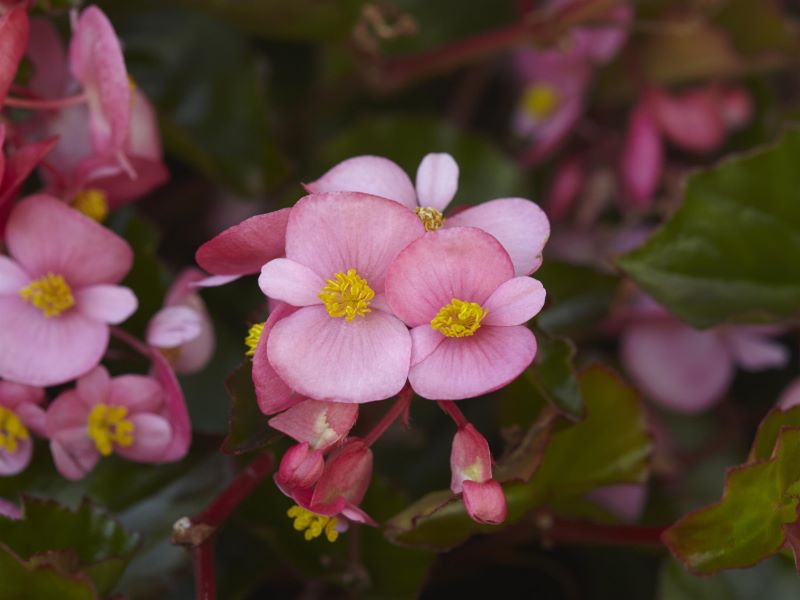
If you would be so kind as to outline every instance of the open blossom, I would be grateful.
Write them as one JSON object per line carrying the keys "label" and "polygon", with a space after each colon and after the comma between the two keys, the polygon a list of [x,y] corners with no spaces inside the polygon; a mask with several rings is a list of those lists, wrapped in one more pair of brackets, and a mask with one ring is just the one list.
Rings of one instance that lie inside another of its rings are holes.
{"label": "open blossom", "polygon": [[0,381],[0,475],[14,475],[25,469],[30,462],[33,449],[33,432],[43,436],[45,415],[41,405],[45,399],[44,389],[6,381]]}
{"label": "open blossom", "polygon": [[505,198],[492,200],[463,210],[451,216],[442,214],[455,196],[458,186],[459,168],[454,159],[446,153],[433,153],[425,156],[419,166],[416,176],[416,187],[397,164],[385,158],[376,156],[360,156],[348,159],[333,167],[319,179],[305,186],[310,192],[354,191],[380,196],[397,202],[416,212],[428,231],[454,227],[475,227],[491,234],[501,243],[510,256],[518,275],[528,275],[540,267],[542,250],[550,234],[549,223],[544,213],[534,202],[521,198]]}
{"label": "open blossom", "polygon": [[160,349],[178,373],[193,373],[202,369],[209,361],[213,352],[215,342],[213,326],[205,306],[192,284],[205,278],[205,274],[198,270],[189,268],[183,271],[172,285],[165,298],[164,307],[154,315],[148,326],[146,337],[148,344]]}
{"label": "open blossom", "polygon": [[534,335],[524,324],[541,310],[545,299],[545,290],[536,279],[516,275],[510,257],[496,239],[480,230],[472,228],[455,228],[430,233],[408,246],[393,262],[386,279],[386,297],[393,312],[410,327],[413,344],[409,380],[415,392],[428,399],[454,400],[478,396],[500,388],[516,378],[533,360],[537,347]]}
{"label": "open blossom", "polygon": [[116,285],[132,266],[132,251],[124,240],[99,224],[53,198],[36,194],[18,204],[10,215],[5,237],[9,257],[0,256],[0,377],[33,385],[43,386],[64,383],[87,372],[99,362],[108,345],[109,325],[122,322],[136,310],[137,300],[130,289]]}
{"label": "open blossom", "polygon": [[64,392],[55,399],[48,409],[46,419],[47,434],[51,441],[51,449],[56,466],[63,476],[74,480],[83,478],[97,463],[101,457],[115,453],[134,462],[162,463],[173,436],[171,424],[162,414],[164,407],[164,390],[154,378],[137,375],[127,375],[111,378],[105,368],[99,366],[78,380],[76,387]]}
{"label": "open blossom", "polygon": [[362,403],[388,398],[398,393],[407,379],[412,339],[403,323],[389,311],[384,292],[386,272],[395,256],[411,242],[426,233],[422,223],[415,215],[389,200],[360,193],[341,192],[309,195],[292,207],[286,232],[286,258],[273,259],[262,268],[258,284],[268,297],[299,307],[297,311],[275,323],[267,338],[267,353],[269,362],[283,381],[293,390],[305,396],[321,400]]}

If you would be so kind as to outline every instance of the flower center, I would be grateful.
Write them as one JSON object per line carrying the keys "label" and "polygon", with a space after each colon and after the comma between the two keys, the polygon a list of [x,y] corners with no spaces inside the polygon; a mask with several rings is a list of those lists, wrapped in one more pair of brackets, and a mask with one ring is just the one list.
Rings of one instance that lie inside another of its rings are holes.
{"label": "flower center", "polygon": [[54,317],[69,309],[76,304],[70,287],[63,277],[52,273],[48,274],[30,283],[19,291],[21,297],[41,310],[46,317]]}
{"label": "flower center", "polygon": [[288,510],[287,515],[294,520],[293,526],[296,531],[304,531],[304,538],[309,541],[318,537],[324,532],[329,542],[335,542],[340,533],[336,530],[337,520],[335,517],[329,517],[317,514],[307,510],[295,504]]}
{"label": "flower center", "polygon": [[123,406],[112,406],[101,403],[94,406],[88,417],[88,435],[94,442],[97,449],[103,456],[111,455],[114,443],[123,447],[130,446],[133,442],[134,423],[125,418],[129,410]]}
{"label": "flower center", "polygon": [[543,120],[551,116],[558,106],[559,102],[558,94],[555,88],[548,84],[539,83],[528,87],[525,92],[522,101],[522,105],[525,111],[532,117],[537,120]]}
{"label": "flower center", "polygon": [[426,231],[433,231],[437,230],[443,225],[444,217],[442,213],[436,209],[431,207],[418,207],[414,210],[422,222]]}
{"label": "flower center", "polygon": [[29,433],[16,414],[12,411],[4,407],[0,406],[0,449],[12,454],[18,450],[18,442],[29,438]]}
{"label": "flower center", "polygon": [[341,272],[335,274],[333,278],[328,280],[318,296],[322,301],[331,317],[344,317],[351,322],[356,316],[364,317],[366,313],[371,312],[369,305],[375,294],[368,284],[366,280],[360,277],[355,269],[349,269],[346,274]]}
{"label": "flower center", "polygon": [[90,188],[78,192],[72,201],[71,206],[75,209],[98,222],[103,222],[109,214],[109,208],[106,193],[102,190],[95,188]]}
{"label": "flower center", "polygon": [[463,337],[472,336],[479,327],[482,320],[488,313],[480,304],[473,302],[465,302],[454,298],[449,304],[443,306],[431,322],[431,327],[439,331],[447,337]]}
{"label": "flower center", "polygon": [[252,357],[255,355],[256,349],[262,335],[265,323],[266,322],[256,323],[249,328],[247,336],[245,338],[244,342],[248,349],[245,353],[245,356]]}

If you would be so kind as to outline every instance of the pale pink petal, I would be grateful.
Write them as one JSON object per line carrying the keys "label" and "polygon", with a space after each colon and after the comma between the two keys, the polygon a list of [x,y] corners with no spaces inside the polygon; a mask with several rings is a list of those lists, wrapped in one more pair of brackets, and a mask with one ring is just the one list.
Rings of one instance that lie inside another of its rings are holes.
{"label": "pale pink petal", "polygon": [[341,402],[361,403],[385,399],[397,394],[405,383],[408,372],[411,349],[411,339],[407,329],[396,317],[376,310],[350,322],[343,318],[331,318],[323,306],[304,307],[276,323],[267,341],[269,361],[284,381],[298,392],[316,399]]}
{"label": "pale pink petal", "polygon": [[133,291],[126,287],[121,286],[100,284],[83,288],[75,291],[74,295],[77,309],[87,317],[100,322],[112,324],[118,324],[124,321],[134,313],[138,306],[138,301]]}
{"label": "pale pink petal", "polygon": [[0,106],[4,100],[10,86],[15,78],[20,61],[24,54],[28,43],[29,25],[27,10],[23,5],[0,14]]}
{"label": "pale pink petal", "polygon": [[227,229],[200,247],[195,256],[197,263],[205,270],[214,275],[244,275],[259,272],[262,266],[271,260],[284,254],[286,227],[292,209],[288,208],[251,217],[240,223]]}
{"label": "pale pink petal", "polygon": [[538,280],[528,277],[516,277],[503,283],[492,293],[483,306],[488,313],[481,324],[499,326],[522,325],[538,313],[544,305],[546,294],[544,287]]}
{"label": "pale pink petal", "polygon": [[655,120],[649,112],[646,106],[640,104],[630,115],[627,132],[620,160],[619,168],[621,183],[626,195],[633,204],[639,206],[645,206],[649,205],[659,184],[664,162],[662,142]]}
{"label": "pale pink petal", "polygon": [[39,387],[31,386],[10,381],[4,381],[0,380],[0,405],[9,408],[13,410],[24,404],[38,405],[43,403],[46,397],[43,389]]}
{"label": "pale pink petal", "polygon": [[456,400],[479,396],[503,387],[517,377],[532,361],[536,354],[537,346],[533,333],[524,326],[499,327],[481,326],[471,337],[447,338],[424,360],[412,367],[409,374],[409,380],[415,392],[423,397],[434,400]]}
{"label": "pale pink petal", "polygon": [[4,449],[0,449],[0,476],[8,476],[15,475],[23,471],[28,465],[31,459],[33,448],[33,442],[31,437],[18,441],[16,451],[12,453]]}
{"label": "pale pink petal", "polygon": [[429,356],[446,338],[441,332],[432,328],[429,323],[426,323],[415,327],[410,330],[412,341],[411,367],[412,367]]}
{"label": "pale pink petal", "polygon": [[263,293],[271,298],[283,301],[294,306],[307,306],[322,303],[318,296],[325,284],[325,280],[308,267],[292,260],[283,258],[279,258],[271,261],[262,267],[259,279],[259,285]]}
{"label": "pale pink petal", "polygon": [[148,326],[146,337],[147,344],[161,348],[177,348],[197,338],[203,330],[203,323],[202,316],[194,309],[184,305],[176,305],[163,308],[152,318]]}
{"label": "pale pink petal", "polygon": [[636,522],[640,517],[644,509],[647,489],[644,484],[616,484],[594,490],[588,495],[589,499],[605,507],[624,521],[629,522]]}
{"label": "pale pink petal", "polygon": [[328,459],[323,473],[314,490],[311,505],[325,505],[339,498],[344,498],[347,504],[356,505],[360,503],[364,496],[369,485],[372,472],[373,460],[372,451],[359,440],[353,440],[346,445]]}
{"label": "pale pink petal", "polygon": [[312,449],[323,451],[329,448],[345,438],[355,423],[358,415],[358,406],[354,404],[347,404],[317,401],[309,399],[299,403],[269,420],[269,426],[291,437],[299,442],[307,442]]}
{"label": "pale pink petal", "polygon": [[189,299],[197,296],[196,292],[197,282],[204,280],[207,276],[202,271],[193,267],[189,267],[182,270],[170,287],[165,297],[164,306],[179,305],[183,304]]}
{"label": "pale pink petal", "polygon": [[416,192],[419,205],[425,207],[431,207],[443,212],[455,195],[458,187],[459,169],[458,165],[451,155],[446,153],[432,153],[425,156],[419,165],[416,176]]}
{"label": "pale pink petal", "polygon": [[779,398],[777,403],[777,407],[784,411],[800,404],[800,378],[796,378],[784,389]]}
{"label": "pale pink petal", "polygon": [[41,407],[33,403],[28,402],[20,405],[16,408],[15,412],[27,429],[41,436],[46,436],[46,413]]}
{"label": "pale pink petal", "polygon": [[573,155],[568,157],[557,167],[550,184],[545,205],[547,209],[547,214],[555,221],[562,221],[570,211],[582,189],[586,178],[586,166],[584,157],[580,155]]}
{"label": "pale pink petal", "polygon": [[9,258],[4,256],[0,256],[0,296],[18,294],[20,290],[28,284],[30,277],[20,268],[18,264]]}
{"label": "pale pink petal", "polygon": [[267,351],[267,341],[273,326],[279,320],[294,313],[297,309],[279,301],[271,312],[266,322],[253,359],[252,377],[260,410],[267,415],[279,412],[305,399],[302,395],[296,394],[277,373],[268,360]]}
{"label": "pale pink petal", "polygon": [[388,159],[377,156],[358,156],[346,160],[333,167],[319,179],[304,186],[309,193],[317,193],[343,191],[360,192],[393,200],[413,210],[417,207],[417,196],[413,185],[407,174],[395,163]]}
{"label": "pale pink petal", "polygon": [[205,367],[211,359],[213,355],[216,343],[213,325],[207,311],[203,310],[201,314],[201,320],[202,324],[201,331],[199,336],[180,347],[177,357],[172,359],[172,364],[176,373],[183,374],[190,374],[199,371]]}
{"label": "pale pink petal", "polygon": [[13,200],[27,178],[33,170],[52,149],[57,145],[58,139],[54,137],[38,142],[30,143],[17,148],[15,152],[9,155],[5,167],[5,173],[0,184],[0,240],[3,237],[8,217],[13,206]]}
{"label": "pale pink petal", "polygon": [[125,240],[93,220],[54,198],[42,194],[29,197],[16,206],[8,220],[6,243],[10,254],[34,279],[50,273],[62,275],[73,290],[100,283],[115,283],[121,280],[131,267],[133,257],[132,250]]}
{"label": "pale pink petal", "polygon": [[[368,514],[361,508],[352,504],[346,504],[341,511],[341,515],[345,517],[349,521],[361,524],[371,525],[369,526],[377,527],[378,523]],[[341,531],[338,526],[337,524],[337,531]]]}
{"label": "pale pink petal", "polygon": [[197,288],[216,287],[228,284],[242,277],[239,275],[217,275],[206,277],[198,281],[194,282],[193,286]]}
{"label": "pale pink petal", "polygon": [[763,335],[744,327],[736,327],[726,331],[723,335],[734,361],[742,368],[749,371],[757,371],[784,367],[789,361],[789,352],[785,345],[770,339]]}
{"label": "pale pink petal", "polygon": [[139,413],[130,417],[130,421],[134,427],[132,444],[128,446],[114,445],[114,451],[122,457],[139,462],[163,462],[164,453],[171,441],[172,431],[169,422],[165,419],[157,415],[146,413]]}
{"label": "pale pink petal", "polygon": [[454,299],[482,304],[501,283],[513,277],[514,269],[508,254],[493,236],[473,228],[449,228],[431,232],[405,248],[391,265],[386,281],[386,295],[393,312],[411,328],[431,321],[442,307],[450,303]]}
{"label": "pale pink petal", "polygon": [[722,113],[717,105],[715,93],[712,88],[692,91],[679,95],[670,95],[657,88],[652,88],[648,95],[649,107],[663,134],[675,145],[686,150],[698,152],[707,152],[712,151],[721,145],[726,134],[726,129]]}
{"label": "pale pink petal", "polygon": [[730,354],[718,335],[713,332],[694,330],[675,320],[661,320],[630,325],[621,335],[621,359],[628,372],[645,394],[666,408],[691,414],[705,411],[722,398],[733,376],[733,367]]}
{"label": "pale pink petal", "polygon": [[294,207],[287,226],[286,243],[286,257],[312,269],[323,278],[331,278],[337,273],[355,269],[376,293],[382,292],[387,268],[396,255],[411,242],[425,233],[424,226],[418,217],[395,202],[361,193],[345,192],[332,192],[303,197]]}
{"label": "pale pink petal", "polygon": [[104,191],[110,208],[115,209],[131,201],[146,195],[167,181],[169,177],[169,171],[161,160],[133,155],[129,155],[125,158],[136,175],[135,179],[131,177],[128,168],[121,167],[117,157],[90,155],[81,160],[75,167],[75,187],[82,188],[96,188]]}
{"label": "pale pink petal", "polygon": [[164,404],[164,392],[159,382],[151,377],[139,375],[122,375],[112,379],[110,383],[110,389],[107,402],[113,405],[125,406],[130,414],[159,412]]}
{"label": "pale pink petal", "polygon": [[537,269],[541,263],[543,249],[550,235],[550,225],[546,215],[534,202],[521,198],[504,198],[490,201],[467,209],[451,217],[446,217],[444,227],[474,227],[487,232],[496,238],[508,253],[512,261],[517,275],[528,275]]}
{"label": "pale pink petal", "polygon": [[[51,439],[50,446],[55,465],[61,475],[70,480],[79,480],[85,477],[96,465],[100,457],[92,441],[85,437],[85,430],[77,429],[65,433],[64,439]],[[82,435],[84,440],[78,439]]]}
{"label": "pale pink petal", "polygon": [[746,125],[752,117],[754,110],[753,101],[749,93],[744,89],[740,87],[735,87],[728,89],[723,89],[718,91],[718,101],[723,120],[728,128],[734,130],[739,129]]}
{"label": "pale pink petal", "polygon": [[30,20],[30,38],[26,51],[26,55],[33,67],[33,71],[27,83],[28,87],[36,94],[44,98],[57,98],[66,92],[69,77],[66,54],[62,40],[56,28],[50,20],[36,18]]}
{"label": "pale pink petal", "polygon": [[61,384],[81,376],[99,363],[108,344],[109,333],[107,325],[87,318],[76,310],[71,310],[57,317],[46,318],[39,309],[17,297],[0,297],[0,377],[33,385],[45,386]]}
{"label": "pale pink petal", "polygon": [[472,519],[480,523],[489,524],[498,524],[503,522],[507,515],[507,504],[502,486],[493,479],[482,483],[466,480],[463,484],[463,499],[466,511]]}
{"label": "pale pink petal", "polygon": [[153,363],[153,375],[162,388],[164,401],[162,415],[171,428],[171,437],[167,446],[158,462],[168,462],[180,460],[188,453],[192,437],[190,418],[182,390],[173,370],[164,357],[157,351],[152,351],[151,356]]}
{"label": "pale pink petal", "polygon": [[19,506],[5,499],[0,498],[0,515],[13,520],[18,520],[22,518],[22,514],[21,510]]}
{"label": "pale pink petal", "polygon": [[46,427],[47,437],[54,438],[59,436],[62,431],[82,429],[85,437],[88,416],[91,409],[74,388],[60,394],[49,406],[46,415]]}
{"label": "pale pink petal", "polygon": [[108,403],[111,387],[111,379],[107,370],[102,366],[97,366],[77,381],[76,388],[77,393],[81,400],[86,406],[91,407],[103,403]]}
{"label": "pale pink petal", "polygon": [[464,481],[467,480],[482,483],[492,478],[492,459],[490,449],[487,440],[477,431],[473,425],[468,423],[467,425],[460,427],[453,440],[450,457],[451,475],[450,489],[454,493],[461,493]]}

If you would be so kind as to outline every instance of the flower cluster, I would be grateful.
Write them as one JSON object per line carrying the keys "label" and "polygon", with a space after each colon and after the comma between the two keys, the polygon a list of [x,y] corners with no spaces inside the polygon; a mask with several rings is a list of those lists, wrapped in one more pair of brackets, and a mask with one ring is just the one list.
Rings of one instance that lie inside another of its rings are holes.
{"label": "flower cluster", "polygon": [[[299,442],[285,454],[275,480],[282,491],[296,502],[289,514],[309,538],[324,534],[332,541],[349,521],[372,522],[358,507],[373,471],[371,445],[395,417],[406,411],[412,392],[440,403],[460,425],[453,446],[453,493],[463,494],[469,515],[482,522],[501,522],[506,512],[502,489],[491,477],[491,459],[487,443],[450,401],[484,395],[511,382],[532,362],[537,349],[535,337],[524,324],[541,310],[546,294],[540,282],[528,276],[538,268],[549,231],[548,219],[534,203],[522,198],[502,198],[446,216],[445,209],[457,192],[458,166],[449,154],[428,154],[419,165],[415,186],[401,168],[384,157],[364,156],[348,159],[305,187],[310,192],[291,208],[250,218],[206,243],[196,252],[199,265],[216,276],[234,277],[259,271],[259,286],[272,305],[268,320],[251,333],[254,383],[261,411],[275,415],[269,424]],[[399,394],[399,399],[382,424],[364,438],[347,437],[358,416],[358,404],[383,400]]]}

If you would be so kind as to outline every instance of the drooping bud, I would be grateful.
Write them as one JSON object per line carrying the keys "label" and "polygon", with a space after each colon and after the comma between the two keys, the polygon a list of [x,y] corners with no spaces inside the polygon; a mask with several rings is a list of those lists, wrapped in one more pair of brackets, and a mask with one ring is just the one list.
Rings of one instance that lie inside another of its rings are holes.
{"label": "drooping bud", "polygon": [[371,480],[373,459],[372,452],[362,441],[357,439],[349,442],[328,460],[323,473],[315,487],[311,502],[314,512],[324,512],[327,507],[342,506],[335,511],[339,512],[347,505],[357,505],[362,501]]}
{"label": "drooping bud", "polygon": [[451,486],[453,493],[461,493],[464,480],[482,483],[490,480],[492,475],[491,455],[487,440],[469,423],[465,426],[460,428],[454,437],[452,447],[450,460],[452,473]]}
{"label": "drooping bud", "polygon": [[715,92],[710,88],[690,91],[679,95],[671,95],[654,87],[648,93],[649,108],[663,134],[675,145],[686,150],[696,152],[706,152],[713,151],[721,145],[725,136],[725,126],[722,113],[719,109]]}
{"label": "drooping bud", "polygon": [[649,205],[658,186],[661,176],[664,158],[662,144],[656,123],[644,104],[640,104],[631,113],[621,158],[620,167],[620,179],[626,195],[636,206],[645,206]]}
{"label": "drooping bud", "polygon": [[557,168],[550,185],[546,204],[548,217],[554,221],[560,221],[566,217],[583,187],[586,177],[586,165],[583,155],[573,155],[564,160]]}
{"label": "drooping bud", "polygon": [[311,448],[323,451],[329,448],[345,438],[355,423],[358,413],[358,405],[352,404],[326,402],[309,399],[301,402],[269,420],[270,426],[300,442],[307,442]]}
{"label": "drooping bud", "polygon": [[282,459],[276,477],[276,482],[282,489],[287,490],[310,488],[318,481],[323,472],[324,466],[324,460],[321,452],[310,448],[307,441],[294,446],[287,450]]}
{"label": "drooping bud", "polygon": [[463,484],[463,500],[467,511],[471,518],[479,523],[492,524],[499,524],[505,520],[507,513],[507,502],[502,487],[496,480],[490,480],[482,483],[466,480]]}

